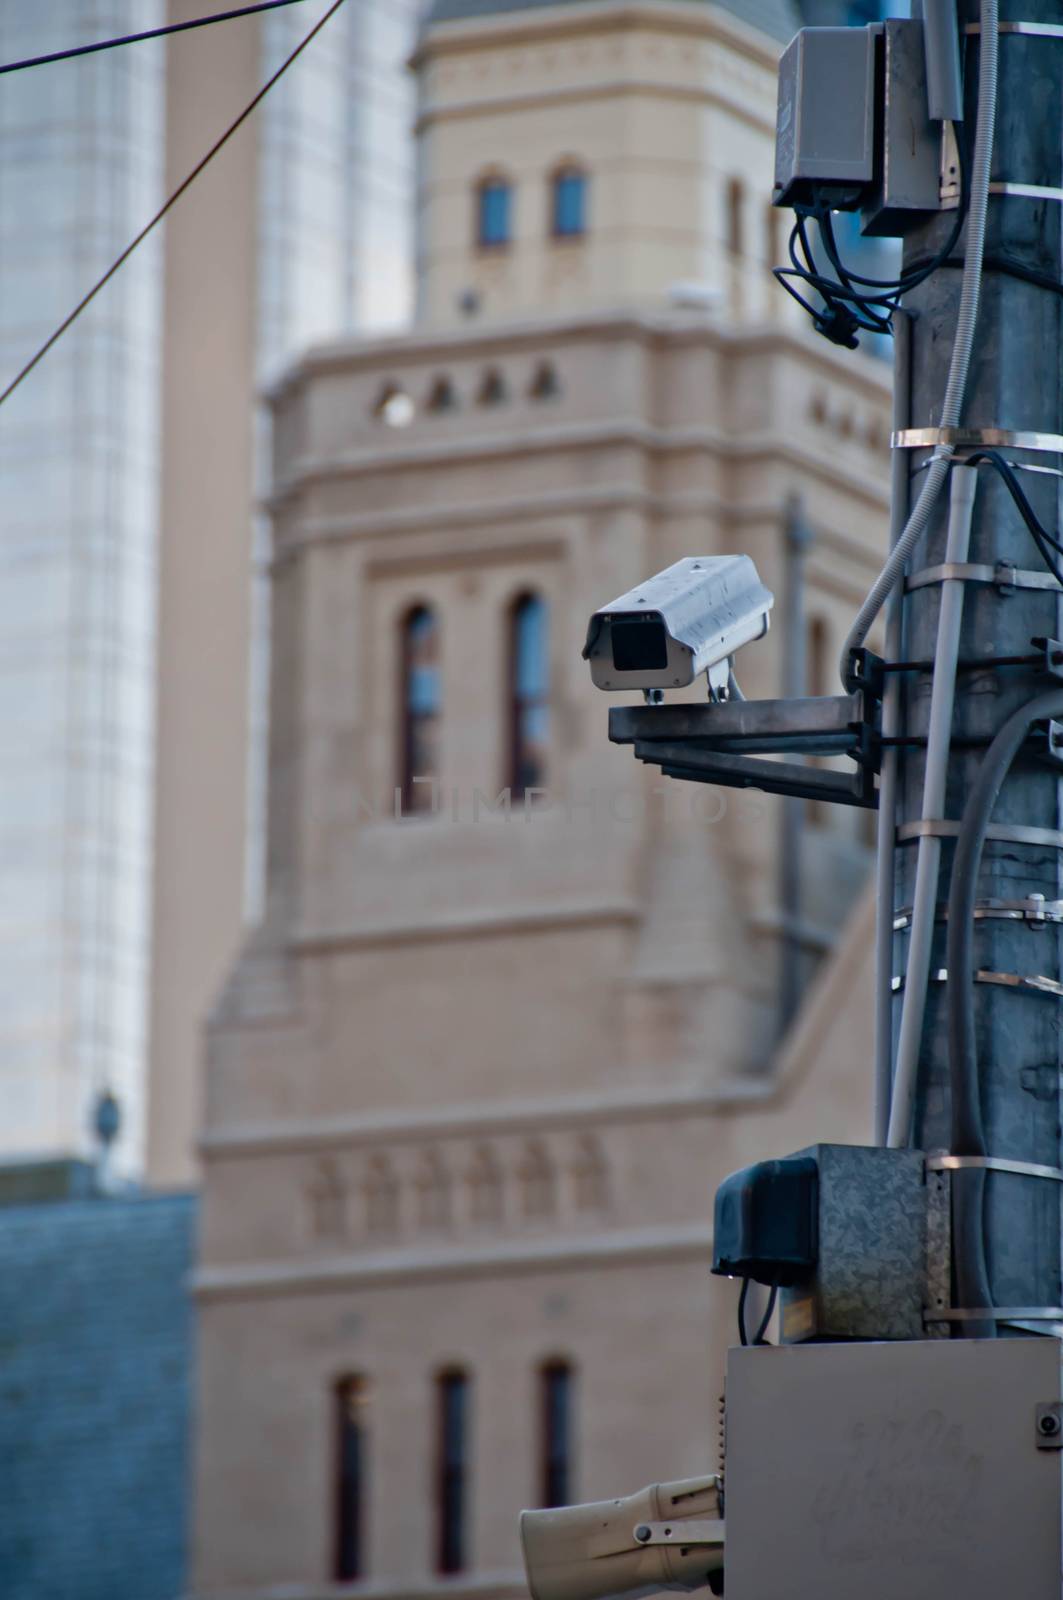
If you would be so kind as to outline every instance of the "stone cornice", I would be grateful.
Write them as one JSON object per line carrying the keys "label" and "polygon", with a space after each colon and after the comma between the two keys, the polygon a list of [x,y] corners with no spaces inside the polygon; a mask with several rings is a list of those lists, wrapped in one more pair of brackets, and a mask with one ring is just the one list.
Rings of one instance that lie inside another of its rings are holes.
{"label": "stone cornice", "polygon": [[309,1153],[383,1143],[416,1143],[425,1139],[520,1135],[536,1132],[718,1115],[725,1112],[744,1111],[771,1101],[775,1086],[768,1078],[735,1081],[715,1089],[686,1088],[637,1093],[584,1096],[546,1097],[491,1105],[458,1103],[441,1110],[365,1113],[356,1117],[345,1116],[214,1128],[202,1136],[198,1148],[205,1159],[257,1158]]}
{"label": "stone cornice", "polygon": [[570,6],[544,7],[439,23],[425,30],[408,65],[415,71],[430,61],[479,49],[487,50],[537,44],[573,36],[651,28],[661,31],[714,40],[737,50],[774,73],[782,45],[720,7],[691,5],[688,0],[585,0],[577,9]]}
{"label": "stone cornice", "polygon": [[774,117],[768,108],[758,113],[757,109],[709,84],[686,84],[663,82],[645,78],[631,78],[587,85],[546,87],[520,94],[510,94],[451,102],[423,111],[416,120],[415,133],[420,134],[434,123],[508,113],[518,113],[541,107],[547,110],[569,104],[585,105],[596,100],[641,95],[693,102],[722,110],[739,121],[766,133],[774,133]]}
{"label": "stone cornice", "polygon": [[416,1285],[482,1277],[495,1279],[545,1271],[597,1269],[643,1263],[650,1265],[690,1261],[705,1268],[712,1246],[711,1228],[703,1223],[639,1229],[620,1229],[532,1240],[502,1239],[485,1246],[441,1246],[345,1255],[296,1263],[261,1263],[202,1267],[191,1276],[190,1289],[198,1301],[253,1298]]}
{"label": "stone cornice", "polygon": [[454,326],[442,329],[419,328],[370,339],[342,339],[311,347],[302,358],[262,391],[262,398],[274,406],[311,379],[337,372],[368,371],[399,378],[408,367],[422,367],[458,359],[486,360],[504,353],[555,351],[560,344],[597,343],[626,336],[650,344],[699,344],[731,357],[767,353],[792,358],[819,374],[887,406],[893,380],[887,364],[873,357],[838,350],[807,329],[773,323],[730,326],[720,318],[635,307],[616,307],[601,311]]}

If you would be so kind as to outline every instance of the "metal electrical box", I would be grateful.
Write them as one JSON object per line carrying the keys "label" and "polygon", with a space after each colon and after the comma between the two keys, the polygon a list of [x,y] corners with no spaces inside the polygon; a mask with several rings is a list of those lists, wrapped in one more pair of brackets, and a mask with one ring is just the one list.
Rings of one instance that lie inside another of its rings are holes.
{"label": "metal electrical box", "polygon": [[863,200],[862,233],[872,236],[902,236],[942,206],[942,133],[940,125],[931,121],[927,106],[926,55],[921,21],[892,18],[884,21],[881,45],[882,59],[877,108],[879,157],[874,183]]}
{"label": "metal electrical box", "polygon": [[780,59],[773,200],[774,205],[811,204],[813,184],[827,190],[830,206],[839,209],[855,209],[874,177],[876,28],[825,27],[800,29]]}
{"label": "metal electrical box", "polygon": [[730,1350],[726,1380],[726,1600],[939,1600],[945,1595],[981,1600],[1059,1600],[1061,1579],[1061,1416],[1060,1345],[1054,1338],[1015,1339],[747,1348]]}

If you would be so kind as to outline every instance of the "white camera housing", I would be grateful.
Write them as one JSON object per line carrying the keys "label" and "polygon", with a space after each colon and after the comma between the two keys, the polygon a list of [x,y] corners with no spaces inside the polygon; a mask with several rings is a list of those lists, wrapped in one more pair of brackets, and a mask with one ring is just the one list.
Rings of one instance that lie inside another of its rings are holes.
{"label": "white camera housing", "polygon": [[701,673],[708,673],[711,690],[718,691],[726,685],[731,657],[742,646],[766,634],[775,597],[760,581],[753,562],[747,555],[684,558],[592,614],[583,655],[590,664],[592,681],[600,690],[662,690],[689,686]]}
{"label": "white camera housing", "polygon": [[650,1486],[630,1496],[602,1502],[521,1513],[520,1534],[531,1600],[629,1600],[665,1589],[688,1591],[711,1585],[717,1593],[724,1562],[724,1536],[719,1479],[714,1475]]}

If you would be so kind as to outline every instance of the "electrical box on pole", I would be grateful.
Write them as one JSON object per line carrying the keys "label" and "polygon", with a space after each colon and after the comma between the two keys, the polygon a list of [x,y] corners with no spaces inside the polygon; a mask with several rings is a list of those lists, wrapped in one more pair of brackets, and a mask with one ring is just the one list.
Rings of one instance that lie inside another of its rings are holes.
{"label": "electrical box on pole", "polygon": [[[707,703],[667,705],[664,678],[644,683],[646,705],[612,710],[609,736],[670,777],[878,808],[874,1143],[779,1152],[730,1178],[717,1193],[714,1270],[743,1279],[738,1330],[746,1347],[746,1289],[758,1282],[772,1295],[750,1346],[731,1351],[718,1520],[686,1537],[687,1567],[640,1566],[641,1574],[688,1589],[709,1581],[733,1600],[935,1597],[948,1585],[969,1600],[1060,1600],[1063,1551],[1063,1409],[1059,1342],[1063,1335],[1063,112],[1063,22],[1057,0],[1024,0],[1001,22],[995,0],[923,0],[922,15],[853,29],[803,29],[780,66],[775,203],[794,209],[788,264],[775,275],[829,341],[854,348],[865,334],[895,336],[891,547],[841,652],[839,696],[747,702],[738,691],[733,653],[759,630],[713,628],[728,561],[676,565],[684,630],[712,632],[711,662],[690,652],[691,675],[707,672]],[[903,238],[903,264],[888,282],[847,263],[831,219],[840,210],[859,211],[864,233]],[[617,644],[592,621],[595,682],[616,689]],[[528,1572],[533,1596],[545,1600],[539,1545]],[[742,576],[766,619],[770,602],[749,570]],[[778,1296],[780,1347],[762,1343]],[[848,759],[847,771],[807,765],[823,754]],[[660,1543],[685,1539],[678,1519]]]}

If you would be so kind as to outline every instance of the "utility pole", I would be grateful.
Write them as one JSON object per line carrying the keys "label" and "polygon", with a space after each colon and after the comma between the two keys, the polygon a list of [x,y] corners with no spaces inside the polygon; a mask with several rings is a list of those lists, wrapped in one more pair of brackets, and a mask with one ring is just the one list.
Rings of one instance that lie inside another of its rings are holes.
{"label": "utility pole", "polygon": [[[1063,1565],[1063,1153],[1063,25],[1058,0],[1016,0],[1002,23],[994,0],[922,0],[922,16],[858,29],[802,29],[781,61],[775,202],[795,209],[787,266],[776,273],[829,341],[852,348],[861,332],[896,332],[892,550],[851,627],[840,664],[846,694],[745,702],[735,691],[733,652],[763,635],[772,601],[746,557],[687,558],[593,614],[585,654],[600,688],[644,690],[645,706],[612,709],[609,736],[673,778],[879,809],[875,1143],[822,1144],[743,1167],[716,1190],[712,1271],[743,1280],[736,1347],[729,1352],[722,1475],[648,1489],[636,1500],[530,1515],[524,1533],[534,1600],[615,1600],[649,1579],[687,1589],[724,1580],[730,1600],[813,1593],[820,1600],[932,1600],[948,1587],[969,1600],[1060,1600]],[[832,215],[859,209],[865,232],[904,237],[903,269],[889,284],[853,273],[836,245]],[[750,1341],[745,1309],[750,1282],[781,1297],[779,1348],[762,1349],[767,1316]],[[706,674],[708,704],[664,704],[665,691]],[[866,645],[886,601],[885,658]],[[850,772],[807,765],[822,754],[849,757]],[[794,565],[783,605],[794,637]]]}
{"label": "utility pole", "polygon": [[[971,447],[957,450],[957,460],[998,438],[1005,456],[1041,470],[1017,473],[1044,527],[1056,532],[1060,522],[1063,413],[1061,294],[1001,268],[1001,260],[1057,285],[1063,280],[1061,166],[1063,151],[1063,38],[1026,35],[1003,23],[999,40],[993,180],[1047,190],[1044,196],[990,193],[979,315],[961,421]],[[976,887],[974,1015],[987,1147],[994,1157],[1060,1168],[1063,966],[1058,909],[1042,922],[1034,896],[1063,901],[1063,767],[1025,754],[1003,781]],[[1063,590],[969,581],[963,583],[963,616],[944,809],[937,914],[919,1061],[912,1143],[925,1150],[950,1150],[952,1139],[944,917],[958,822],[989,741],[1013,711],[1053,686],[1051,677],[1031,666],[993,666],[994,659],[1031,656],[1031,638],[1063,636]],[[1061,1303],[1060,1183],[1001,1171],[953,1173],[954,1200],[966,1184],[975,1209],[983,1182],[987,1283],[996,1307],[1059,1308]],[[940,414],[960,290],[960,271],[946,266],[910,295],[910,426],[932,430]],[[1008,563],[1021,573],[1045,567],[1003,483],[985,463],[979,467],[968,562],[985,567]],[[896,818],[881,815],[880,828],[897,826],[895,913],[912,907],[925,769],[925,745],[900,745]],[[910,587],[903,601],[902,649],[907,662],[934,660],[943,583]],[[918,669],[901,674],[901,724],[907,738],[924,740],[928,732],[930,673]],[[908,564],[909,581],[946,561],[947,488]],[[951,218],[944,212],[909,234],[905,244],[905,268],[936,253],[948,232]],[[966,43],[966,128],[972,127],[978,80],[978,33],[960,32]],[[1023,0],[1014,17],[1060,27],[1059,0]],[[915,497],[930,450],[903,446]],[[894,937],[894,973],[906,971],[909,934],[900,930]],[[1047,449],[1010,448],[1009,435],[1050,435]],[[961,30],[979,21],[977,0],[958,0]],[[1029,1331],[1060,1332],[1052,1322],[1025,1321]],[[967,1332],[993,1333],[989,1319],[966,1325]],[[967,974],[948,972],[949,985],[967,982]]]}

